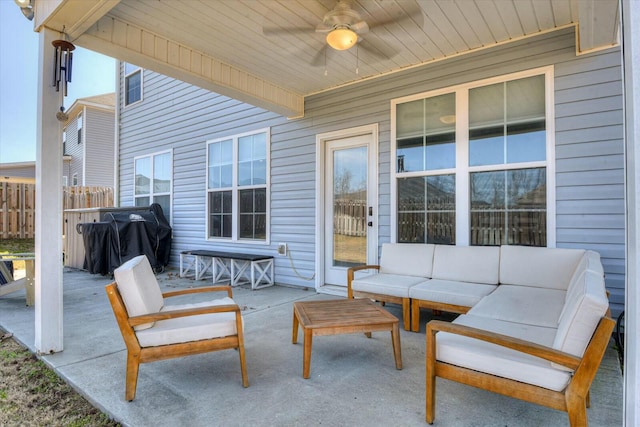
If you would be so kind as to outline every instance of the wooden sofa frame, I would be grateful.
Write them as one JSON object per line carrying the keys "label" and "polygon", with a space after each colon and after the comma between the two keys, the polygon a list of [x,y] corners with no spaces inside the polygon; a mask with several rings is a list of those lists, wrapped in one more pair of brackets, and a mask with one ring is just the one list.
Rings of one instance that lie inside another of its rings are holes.
{"label": "wooden sofa frame", "polygon": [[352,299],[355,297],[368,298],[383,303],[394,303],[402,306],[402,314],[404,330],[409,331],[410,329],[410,311],[411,307],[409,298],[404,298],[381,294],[359,291],[354,291],[352,288],[352,283],[356,271],[371,269],[380,270],[380,265],[363,265],[361,266],[352,267],[347,270],[348,299]]}
{"label": "wooden sofa frame", "polygon": [[[567,412],[571,427],[588,426],[586,409],[589,405],[589,390],[608,345],[615,323],[610,317],[604,316],[600,321],[581,359],[580,358],[552,348],[539,345],[523,340],[470,327],[436,320],[428,322],[426,336],[426,422],[432,424],[435,417],[435,395],[436,377],[440,377],[540,405]],[[438,331],[447,332],[485,341],[541,358],[566,367],[574,371],[571,381],[563,391],[555,391],[438,361],[436,357],[436,335]]]}
{"label": "wooden sofa frame", "polygon": [[[121,295],[115,282],[106,286],[106,291],[127,348],[127,359],[125,397],[126,401],[132,401],[135,397],[139,368],[139,364],[226,349],[237,349],[239,353],[242,379],[242,385],[247,388],[249,385],[246,368],[242,321],[240,309],[237,305],[233,304],[202,307],[155,313],[141,316],[129,317]],[[141,347],[134,331],[134,326],[156,321],[188,316],[224,312],[235,312],[237,335],[189,342],[149,347]],[[163,298],[195,293],[208,292],[226,291],[229,297],[233,297],[231,287],[227,286],[213,286],[200,288],[187,289],[163,293]]]}

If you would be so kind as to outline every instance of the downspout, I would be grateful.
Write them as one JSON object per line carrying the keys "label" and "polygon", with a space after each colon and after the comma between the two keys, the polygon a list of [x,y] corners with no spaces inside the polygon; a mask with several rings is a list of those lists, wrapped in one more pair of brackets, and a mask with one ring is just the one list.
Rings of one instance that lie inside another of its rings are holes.
{"label": "downspout", "polygon": [[86,106],[82,104],[82,112],[81,112],[83,120],[82,121],[81,136],[82,148],[81,146],[82,152],[82,176],[81,185],[85,187],[87,182],[86,178],[87,150],[87,139],[86,137],[87,133],[86,129],[88,120],[87,119],[87,115]]}
{"label": "downspout", "polygon": [[114,129],[114,157],[113,166],[114,170],[113,172],[114,204],[115,208],[120,206],[119,188],[119,183],[120,179],[119,174],[119,147],[120,125],[121,101],[120,61],[116,59],[115,64],[116,71],[115,74],[116,83],[115,81],[115,106]]}
{"label": "downspout", "polygon": [[624,353],[624,386],[623,390],[624,410],[624,426],[636,426],[640,424],[640,338],[637,332],[640,325],[640,201],[639,193],[640,189],[640,32],[640,4],[632,0],[621,1],[623,41],[622,45],[623,61],[625,121],[625,154],[626,168],[625,173],[626,195],[626,231],[625,312],[625,330],[631,332],[625,334]]}

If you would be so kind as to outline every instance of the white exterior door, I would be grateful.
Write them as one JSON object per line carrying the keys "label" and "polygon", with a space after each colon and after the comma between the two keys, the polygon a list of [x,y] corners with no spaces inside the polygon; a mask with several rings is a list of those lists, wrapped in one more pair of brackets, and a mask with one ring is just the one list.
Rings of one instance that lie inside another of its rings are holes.
{"label": "white exterior door", "polygon": [[377,262],[377,167],[377,152],[373,143],[375,138],[371,133],[325,140],[324,152],[324,285],[347,286],[347,268]]}

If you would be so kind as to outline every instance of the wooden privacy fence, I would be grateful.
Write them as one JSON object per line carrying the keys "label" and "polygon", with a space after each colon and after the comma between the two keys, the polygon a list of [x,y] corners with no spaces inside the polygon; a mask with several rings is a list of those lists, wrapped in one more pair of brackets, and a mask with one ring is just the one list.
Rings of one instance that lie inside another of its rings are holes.
{"label": "wooden privacy fence", "polygon": [[[13,239],[34,238],[35,234],[35,184],[8,182],[0,182],[0,239]],[[63,194],[63,210],[72,209],[100,207],[114,207],[114,199],[113,190],[109,187],[88,187],[74,186],[72,187],[64,187]]]}
{"label": "wooden privacy fence", "polygon": [[34,238],[35,213],[35,184],[31,184],[10,182],[0,182],[0,238],[5,239],[14,238]]}

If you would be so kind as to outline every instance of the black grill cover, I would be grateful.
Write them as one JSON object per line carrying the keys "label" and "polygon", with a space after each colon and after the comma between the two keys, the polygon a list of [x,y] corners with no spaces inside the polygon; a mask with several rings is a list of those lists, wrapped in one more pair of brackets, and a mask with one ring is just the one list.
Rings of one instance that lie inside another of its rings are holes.
{"label": "black grill cover", "polygon": [[103,214],[101,222],[79,224],[85,245],[85,268],[91,273],[112,274],[115,269],[127,261],[141,254],[146,255],[151,265],[156,272],[163,271],[169,260],[171,245],[171,228],[163,213],[160,204],[152,204],[148,210],[133,210],[129,212],[120,210]]}
{"label": "black grill cover", "polygon": [[111,223],[107,222],[96,222],[92,223],[86,223],[78,224],[76,229],[82,233],[85,252],[84,268],[91,273],[105,275],[109,273],[110,264],[109,259],[109,254],[111,242]]}

